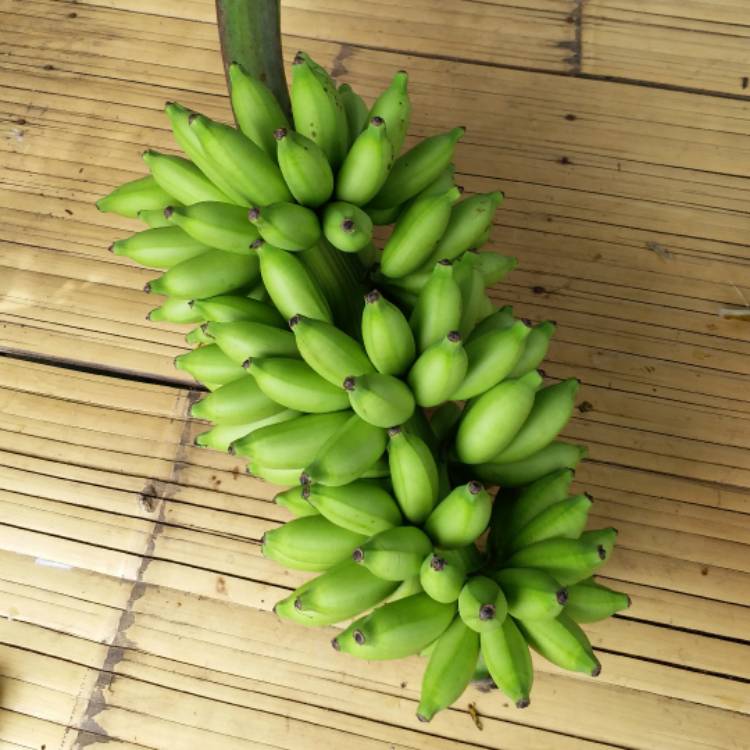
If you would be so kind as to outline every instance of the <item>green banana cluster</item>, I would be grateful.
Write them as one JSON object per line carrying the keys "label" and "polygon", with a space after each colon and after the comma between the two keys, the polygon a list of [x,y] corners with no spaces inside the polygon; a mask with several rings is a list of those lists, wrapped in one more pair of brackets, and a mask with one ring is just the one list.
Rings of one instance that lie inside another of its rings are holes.
{"label": "green banana cluster", "polygon": [[332,641],[335,649],[366,659],[393,659],[415,654],[428,657],[417,716],[425,722],[455,701],[473,679],[490,680],[520,708],[529,705],[533,676],[530,648],[560,667],[596,676],[601,667],[580,625],[609,617],[630,605],[630,598],[593,581],[614,548],[615,529],[586,530],[591,497],[570,490],[574,470],[586,449],[557,439],[572,414],[579,381],[546,382],[540,370],[556,325],[516,319],[510,306],[496,309],[487,291],[517,265],[515,259],[479,249],[489,240],[494,216],[504,197],[500,192],[464,196],[454,182],[453,152],[465,129],[431,135],[402,152],[411,116],[407,74],[401,70],[370,108],[346,83],[338,87],[327,72],[304,52],[293,59],[290,119],[265,86],[234,63],[228,70],[237,129],[170,102],[165,109],[182,156],[145,152],[149,175],[121,186],[97,203],[100,209],[143,221],[142,230],[111,245],[110,251],[161,273],[145,289],[164,298],[148,315],[151,321],[189,325],[188,350],[174,361],[206,389],[190,414],[214,424],[195,439],[197,445],[241,456],[254,476],[285,487],[274,500],[294,518],[263,535],[262,555],[290,568],[319,574],[275,604],[277,616],[308,627],[349,623]]}

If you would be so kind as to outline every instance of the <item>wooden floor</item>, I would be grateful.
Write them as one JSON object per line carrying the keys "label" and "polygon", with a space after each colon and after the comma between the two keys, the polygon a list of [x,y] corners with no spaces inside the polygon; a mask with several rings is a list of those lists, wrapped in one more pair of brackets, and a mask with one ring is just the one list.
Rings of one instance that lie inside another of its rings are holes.
{"label": "wooden floor", "polygon": [[[133,230],[134,223],[96,212],[94,199],[145,170],[139,156],[145,147],[172,148],[162,103],[172,98],[221,119],[229,115],[210,0],[0,0],[0,487],[0,749],[155,748],[160,750],[313,749],[692,750],[750,748],[750,323],[719,318],[718,308],[750,303],[750,29],[746,0],[293,0],[284,3],[285,55],[302,47],[370,98],[402,67],[410,70],[416,137],[463,123],[469,130],[456,155],[460,180],[469,191],[503,190],[508,198],[492,234],[495,248],[520,258],[520,267],[496,293],[497,302],[512,302],[523,317],[556,319],[559,330],[546,368],[551,376],[582,378],[581,403],[566,435],[591,447],[577,478],[595,497],[593,523],[618,526],[621,542],[604,578],[634,597],[631,611],[588,628],[604,668],[599,680],[564,674],[540,660],[531,709],[519,712],[498,695],[469,690],[456,706],[425,727],[414,719],[422,665],[419,659],[370,665],[336,653],[328,645],[329,633],[279,624],[270,607],[302,577],[261,558],[258,541],[265,530],[286,519],[269,486],[248,478],[236,459],[191,447],[199,426],[185,417],[196,392],[171,362],[185,347],[182,328],[145,322],[152,301],[140,291],[150,273],[106,252],[109,243]],[[472,702],[482,720],[479,729],[467,708]]]}

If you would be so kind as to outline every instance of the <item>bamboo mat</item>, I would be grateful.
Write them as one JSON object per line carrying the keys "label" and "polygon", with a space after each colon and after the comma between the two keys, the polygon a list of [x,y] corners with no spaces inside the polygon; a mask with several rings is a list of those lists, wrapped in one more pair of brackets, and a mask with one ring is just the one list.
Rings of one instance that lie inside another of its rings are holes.
{"label": "bamboo mat", "polygon": [[[558,330],[546,369],[552,377],[581,377],[580,407],[565,434],[591,447],[576,480],[596,497],[591,523],[619,527],[619,546],[604,580],[632,595],[633,607],[619,617],[587,627],[604,668],[598,680],[567,674],[539,660],[531,708],[519,712],[498,694],[469,690],[456,706],[423,727],[414,718],[422,665],[418,658],[383,664],[358,662],[329,649],[330,633],[278,623],[272,604],[303,578],[260,557],[259,538],[287,516],[270,501],[275,489],[248,477],[239,461],[191,446],[201,426],[185,418],[196,392],[171,362],[185,347],[182,328],[143,320],[153,302],[139,290],[152,274],[106,252],[109,243],[133,230],[134,223],[95,211],[93,199],[144,172],[139,156],[146,146],[173,149],[162,104],[172,98],[222,120],[230,117],[209,0],[0,0],[0,518],[0,750],[88,748],[182,750],[308,749],[695,750],[750,748],[750,429],[750,323],[719,318],[718,309],[750,304],[750,106],[747,5],[743,0],[383,0],[289,0],[283,4],[286,59],[302,47],[371,99],[397,69],[408,68],[414,107],[413,137],[464,124],[469,129],[456,154],[460,181],[470,191],[504,190],[507,197],[493,230],[493,247],[519,257],[520,267],[493,295],[529,319],[556,319]],[[480,731],[467,708],[472,702],[482,721]]]}

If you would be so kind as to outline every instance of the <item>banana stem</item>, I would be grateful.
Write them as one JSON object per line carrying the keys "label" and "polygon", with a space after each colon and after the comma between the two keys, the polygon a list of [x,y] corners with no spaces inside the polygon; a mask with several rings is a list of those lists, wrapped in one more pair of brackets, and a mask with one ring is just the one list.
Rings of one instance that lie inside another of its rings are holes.
{"label": "banana stem", "polygon": [[286,114],[290,116],[290,105],[282,55],[280,21],[280,0],[216,0],[217,19],[225,72],[228,76],[229,65],[233,62],[239,62],[248,73],[262,81],[270,88]]}

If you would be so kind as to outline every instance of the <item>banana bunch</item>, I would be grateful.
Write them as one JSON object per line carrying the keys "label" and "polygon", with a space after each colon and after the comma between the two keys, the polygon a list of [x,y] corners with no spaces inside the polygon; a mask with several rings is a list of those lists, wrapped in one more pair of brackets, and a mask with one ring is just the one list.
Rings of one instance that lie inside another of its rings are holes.
{"label": "banana bunch", "polygon": [[144,290],[164,298],[149,314],[151,321],[191,325],[185,339],[191,348],[174,362],[203,386],[206,395],[192,407],[192,417],[214,423],[195,443],[244,458],[252,475],[285,488],[274,499],[295,518],[263,535],[262,553],[286,567],[318,574],[275,605],[277,616],[305,626],[345,626],[331,641],[337,650],[374,661],[421,654],[428,658],[417,715],[424,722],[454,702],[472,680],[490,680],[520,708],[529,705],[533,677],[530,648],[560,667],[597,676],[600,665],[579,624],[603,619],[629,606],[629,599],[592,579],[613,552],[615,529],[586,530],[591,497],[570,491],[574,470],[586,449],[557,439],[573,412],[579,381],[546,382],[540,367],[556,325],[516,319],[510,306],[496,309],[487,291],[517,265],[515,259],[479,250],[489,238],[494,214],[505,198],[501,192],[464,196],[454,181],[454,151],[465,130],[459,127],[425,138],[402,153],[411,114],[407,74],[400,70],[370,108],[348,84],[339,86],[310,56],[299,52],[292,67],[291,119],[285,114],[268,89],[235,64],[229,69],[235,129],[170,101],[165,110],[182,156],[149,151],[143,155],[150,174],[121,186],[97,202],[98,209],[142,220],[144,228],[109,249],[159,273]]}

